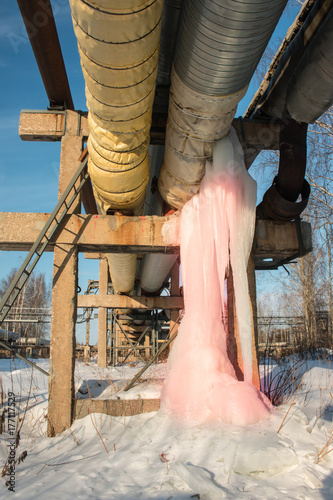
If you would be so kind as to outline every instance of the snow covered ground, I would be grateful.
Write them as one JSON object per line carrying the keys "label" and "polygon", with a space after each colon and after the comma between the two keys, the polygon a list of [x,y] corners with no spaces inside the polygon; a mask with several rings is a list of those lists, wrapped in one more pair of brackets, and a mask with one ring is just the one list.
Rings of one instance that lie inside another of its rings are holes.
{"label": "snow covered ground", "polygon": [[[186,428],[172,421],[160,412],[127,417],[115,417],[98,414],[92,414],[75,422],[69,430],[54,438],[46,438],[47,378],[22,362],[0,359],[0,372],[4,396],[3,407],[8,407],[8,391],[13,393],[23,421],[19,446],[16,452],[16,459],[27,450],[26,460],[16,465],[15,482],[15,493],[7,490],[6,476],[0,479],[0,497],[30,500],[103,499],[129,500],[140,499],[181,500],[196,498],[209,500],[230,499],[333,499],[333,452],[324,454],[333,447],[333,443],[324,449],[333,432],[333,377],[330,360],[307,361],[306,371],[294,403],[292,399],[274,410],[270,419],[247,427],[226,425],[220,422],[198,428]],[[78,397],[110,398],[115,397],[158,397],[165,372],[165,364],[152,366],[143,376],[143,381],[127,393],[121,392],[126,383],[139,369],[141,365],[101,369],[94,364],[77,362],[75,375]],[[0,470],[4,467],[10,446],[6,415],[5,429],[0,438]],[[40,366],[48,371],[48,360],[37,360]],[[283,427],[277,432],[283,420]]]}

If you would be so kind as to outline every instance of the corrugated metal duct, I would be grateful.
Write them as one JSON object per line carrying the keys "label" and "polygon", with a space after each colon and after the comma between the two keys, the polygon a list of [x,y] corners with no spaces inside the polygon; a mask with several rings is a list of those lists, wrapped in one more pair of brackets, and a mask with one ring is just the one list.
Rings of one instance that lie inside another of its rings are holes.
{"label": "corrugated metal duct", "polygon": [[159,179],[159,189],[162,196],[172,207],[181,208],[199,189],[201,180],[204,174],[206,160],[211,159],[214,142],[228,134],[239,101],[245,94],[248,84],[286,4],[286,0],[231,0],[227,2],[207,0],[192,0],[185,3],[172,76],[172,84],[170,92],[169,113],[166,137],[166,148],[164,161]]}
{"label": "corrugated metal duct", "polygon": [[[130,214],[137,214],[142,212],[146,188],[149,177],[148,144],[157,68],[158,54],[163,0],[82,0],[70,0],[74,29],[77,38],[82,67],[85,80],[90,132],[88,147],[90,156],[88,167],[100,213],[111,213],[115,211]],[[131,254],[112,254],[108,256],[113,286],[117,292],[128,293],[133,289],[136,266],[136,256]]]}

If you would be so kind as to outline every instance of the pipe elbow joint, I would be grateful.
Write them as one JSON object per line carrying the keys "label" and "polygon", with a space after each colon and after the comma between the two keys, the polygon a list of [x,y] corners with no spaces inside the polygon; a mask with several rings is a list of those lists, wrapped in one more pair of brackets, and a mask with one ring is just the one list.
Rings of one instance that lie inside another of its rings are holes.
{"label": "pipe elbow joint", "polygon": [[301,196],[301,200],[297,202],[289,201],[282,197],[277,188],[277,177],[275,177],[272,185],[266,192],[261,203],[257,206],[257,218],[273,220],[283,222],[291,221],[297,218],[305,209],[307,205],[311,190],[309,183],[304,179],[300,194]]}

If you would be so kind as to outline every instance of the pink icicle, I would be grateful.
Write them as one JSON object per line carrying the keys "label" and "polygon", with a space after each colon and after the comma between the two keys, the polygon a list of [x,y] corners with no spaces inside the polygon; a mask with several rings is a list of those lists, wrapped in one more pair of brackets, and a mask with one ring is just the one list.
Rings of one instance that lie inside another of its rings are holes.
{"label": "pink icicle", "polygon": [[[251,249],[254,231],[256,198],[256,184],[245,169],[242,150],[233,128],[228,136],[218,142],[214,148],[213,163],[206,166],[206,173],[202,181],[200,191],[183,207],[180,226],[180,236],[182,275],[184,289],[185,315],[168,361],[168,369],[161,396],[161,405],[166,411],[194,425],[217,418],[232,424],[251,424],[269,415],[270,403],[252,384],[252,332],[246,268]],[[233,272],[236,307],[244,369],[245,381],[238,381],[233,367],[227,355],[227,334],[223,324],[224,306],[224,285],[230,259]]]}

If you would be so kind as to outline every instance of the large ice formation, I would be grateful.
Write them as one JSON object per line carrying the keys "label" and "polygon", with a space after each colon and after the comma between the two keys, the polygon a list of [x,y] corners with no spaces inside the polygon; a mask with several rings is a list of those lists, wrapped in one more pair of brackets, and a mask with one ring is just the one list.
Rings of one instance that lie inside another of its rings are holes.
{"label": "large ice formation", "polygon": [[[200,191],[182,209],[180,228],[181,259],[185,306],[185,314],[169,358],[167,375],[162,389],[161,404],[163,409],[190,423],[198,424],[217,417],[228,423],[239,424],[251,424],[269,415],[270,402],[252,385],[252,337],[251,316],[246,269],[251,249],[255,225],[256,183],[249,175],[244,165],[242,149],[235,132],[232,128],[230,134],[215,145],[212,164],[207,163],[205,176],[202,181]],[[232,267],[235,292],[235,300],[244,373],[244,381],[238,381],[227,353],[227,334],[224,320],[224,284],[230,261]]]}

